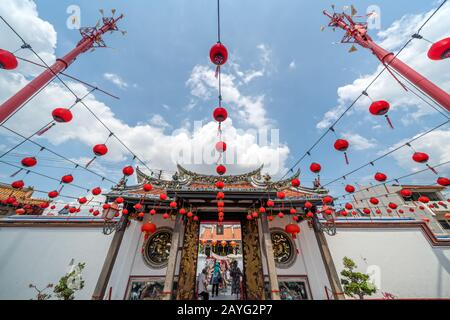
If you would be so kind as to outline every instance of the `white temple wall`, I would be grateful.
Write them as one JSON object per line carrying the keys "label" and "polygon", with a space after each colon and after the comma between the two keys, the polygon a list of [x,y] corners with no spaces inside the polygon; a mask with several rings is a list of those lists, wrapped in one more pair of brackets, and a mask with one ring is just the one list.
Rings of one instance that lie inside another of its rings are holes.
{"label": "white temple wall", "polygon": [[379,291],[371,298],[381,298],[383,292],[392,294],[400,298],[450,298],[450,247],[444,247],[432,246],[421,229],[417,228],[344,228],[338,228],[337,236],[327,236],[328,243],[339,277],[343,267],[342,259],[345,255],[355,261],[359,271],[372,273]]}
{"label": "white temple wall", "polygon": [[[305,221],[300,224],[301,232],[294,241],[298,251],[295,261],[289,268],[277,268],[277,272],[278,276],[307,276],[310,291],[312,298],[318,300],[323,299],[327,299],[325,288],[326,287],[330,288],[330,286],[324,266],[322,258],[313,229],[309,227],[306,221]],[[269,225],[270,229],[282,229],[283,231],[288,221],[287,217],[283,219],[275,218]]]}
{"label": "white temple wall", "polygon": [[52,227],[39,226],[35,227],[0,227],[0,299],[18,299],[22,300],[35,299],[37,292],[33,289],[29,288],[29,284],[35,284],[40,290],[50,283],[57,284],[60,278],[65,275],[72,258],[76,263],[81,262],[87,263],[82,275],[86,286],[75,294],[75,299],[91,299],[95,287],[112,238],[104,235],[101,227]]}

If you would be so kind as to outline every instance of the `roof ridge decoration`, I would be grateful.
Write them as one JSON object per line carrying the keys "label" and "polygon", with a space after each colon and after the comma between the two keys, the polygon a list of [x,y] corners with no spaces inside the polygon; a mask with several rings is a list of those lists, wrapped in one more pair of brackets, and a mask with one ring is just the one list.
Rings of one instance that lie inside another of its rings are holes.
{"label": "roof ridge decoration", "polygon": [[188,180],[192,182],[200,182],[212,184],[220,180],[227,184],[234,183],[238,183],[246,181],[251,183],[253,179],[261,179],[261,172],[264,166],[263,164],[258,168],[252,171],[243,174],[235,175],[225,175],[220,177],[215,175],[210,175],[197,173],[189,170],[185,168],[178,164],[177,167],[180,177]]}

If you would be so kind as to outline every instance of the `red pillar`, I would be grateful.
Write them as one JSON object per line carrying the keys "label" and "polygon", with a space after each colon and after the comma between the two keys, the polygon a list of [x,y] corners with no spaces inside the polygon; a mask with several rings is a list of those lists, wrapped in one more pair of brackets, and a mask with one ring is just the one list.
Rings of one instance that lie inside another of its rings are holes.
{"label": "red pillar", "polygon": [[441,105],[450,111],[450,95],[425,77],[417,72],[402,61],[392,53],[387,51],[372,40],[370,36],[367,33],[367,28],[365,24],[355,23],[351,17],[345,13],[332,15],[325,11],[323,13],[331,19],[329,26],[343,29],[346,33],[342,42],[350,42],[353,40],[364,48],[370,49],[377,58],[383,63],[393,68]]}
{"label": "red pillar", "polygon": [[58,74],[68,68],[75,60],[81,54],[92,48],[95,43],[102,43],[101,37],[105,32],[117,30],[116,22],[124,16],[122,15],[117,18],[103,18],[104,25],[99,29],[88,28],[82,29],[83,38],[74,49],[62,58],[57,59],[55,63],[34,79],[12,97],[3,103],[0,107],[0,124],[4,122],[5,120],[25,103],[29,99],[49,82]]}

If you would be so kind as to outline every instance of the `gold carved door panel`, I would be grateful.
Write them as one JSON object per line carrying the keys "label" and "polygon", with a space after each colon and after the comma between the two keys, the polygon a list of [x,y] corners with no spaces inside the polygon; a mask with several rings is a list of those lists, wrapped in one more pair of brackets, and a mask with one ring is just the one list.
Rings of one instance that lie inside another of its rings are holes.
{"label": "gold carved door panel", "polygon": [[262,261],[259,237],[258,225],[256,220],[246,220],[242,222],[242,236],[243,252],[244,274],[244,281],[246,296],[246,300],[265,300],[264,287],[264,279]]}
{"label": "gold carved door panel", "polygon": [[180,265],[180,269],[177,293],[177,300],[191,300],[195,299],[196,280],[197,274],[196,276],[198,252],[199,230],[199,222],[188,219],[186,223],[181,260]]}

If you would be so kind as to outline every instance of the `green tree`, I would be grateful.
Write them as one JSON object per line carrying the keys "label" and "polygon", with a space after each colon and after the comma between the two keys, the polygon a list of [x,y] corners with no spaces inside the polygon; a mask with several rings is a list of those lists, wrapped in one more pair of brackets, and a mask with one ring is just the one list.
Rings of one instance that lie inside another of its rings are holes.
{"label": "green tree", "polygon": [[375,293],[377,290],[376,286],[369,280],[369,275],[362,273],[354,271],[357,267],[354,261],[347,257],[343,257],[343,263],[345,268],[341,272],[342,277],[341,282],[343,286],[344,292],[347,295],[353,297],[357,296],[360,299],[364,299],[364,296],[369,296]]}
{"label": "green tree", "polygon": [[59,299],[68,300],[72,300],[76,297],[74,296],[75,292],[84,288],[84,281],[81,274],[85,266],[85,263],[78,263],[77,265],[73,266],[71,270],[59,280],[59,282],[54,288],[54,292]]}

